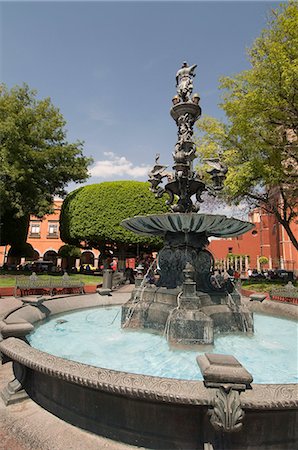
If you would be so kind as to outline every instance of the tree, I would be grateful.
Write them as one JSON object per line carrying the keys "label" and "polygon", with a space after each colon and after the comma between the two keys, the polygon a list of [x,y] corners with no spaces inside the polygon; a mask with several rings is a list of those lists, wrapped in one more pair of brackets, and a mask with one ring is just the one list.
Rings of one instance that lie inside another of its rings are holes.
{"label": "tree", "polygon": [[27,243],[24,243],[20,244],[16,244],[12,247],[9,250],[8,255],[9,257],[13,257],[20,258],[18,257],[33,258],[34,256],[34,250],[31,244]]}
{"label": "tree", "polygon": [[66,194],[65,187],[70,181],[79,182],[85,181],[88,176],[87,168],[92,160],[82,155],[82,142],[68,143],[66,139],[65,120],[57,108],[53,106],[50,99],[38,100],[36,91],[32,90],[25,84],[21,87],[17,86],[9,91],[3,83],[0,87],[0,195],[1,202],[0,207],[2,230],[0,238],[3,244],[12,243],[15,236],[7,238],[7,236],[16,233],[10,233],[9,224],[5,218],[9,218],[19,224],[20,220],[28,224],[30,214],[41,216],[47,213],[51,212],[54,196],[64,197]]}
{"label": "tree", "polygon": [[60,218],[60,234],[63,241],[76,246],[82,246],[86,245],[98,249],[103,253],[107,244],[116,246],[119,254],[119,259],[123,260],[125,251],[132,245],[139,244],[160,247],[162,242],[160,238],[140,235],[128,231],[120,225],[122,220],[139,215],[162,213],[168,211],[163,199],[157,199],[149,190],[149,183],[134,181],[115,181],[85,186],[70,193],[63,202]]}
{"label": "tree", "polygon": [[79,259],[81,256],[81,249],[73,245],[69,245],[67,244],[60,247],[60,248],[58,252],[58,256],[67,260],[67,266],[69,269],[73,267],[76,259]]}
{"label": "tree", "polygon": [[251,68],[240,73],[233,77],[223,77],[220,82],[220,88],[224,90],[223,100],[220,106],[226,114],[227,124],[206,116],[197,124],[200,132],[197,141],[201,160],[217,152],[221,159],[229,168],[223,194],[230,203],[238,203],[244,199],[252,206],[258,206],[275,215],[278,221],[286,230],[294,246],[298,249],[298,242],[292,230],[291,225],[298,215],[298,145],[297,136],[298,114],[298,4],[292,0],[287,4],[283,4],[279,10],[273,11],[267,29],[264,30],[248,52]]}
{"label": "tree", "polygon": [[261,269],[262,269],[264,265],[268,264],[269,260],[266,256],[260,256],[258,259],[259,263],[261,267]]}
{"label": "tree", "polygon": [[14,217],[11,210],[7,209],[0,217],[2,226],[1,231],[2,229],[0,245],[2,241],[5,244],[13,244],[13,247],[18,248],[23,248],[24,244],[26,241],[28,232],[29,224],[29,219],[28,215],[22,216],[18,219]]}

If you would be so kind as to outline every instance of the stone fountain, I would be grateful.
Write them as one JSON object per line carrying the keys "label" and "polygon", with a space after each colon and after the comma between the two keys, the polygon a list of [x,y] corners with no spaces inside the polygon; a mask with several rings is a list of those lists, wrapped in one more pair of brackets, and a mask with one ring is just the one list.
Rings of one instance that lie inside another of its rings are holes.
{"label": "stone fountain", "polygon": [[[173,168],[174,172],[166,172],[167,166],[160,164],[157,154],[155,164],[149,174],[150,189],[158,198],[167,193],[169,197],[166,202],[172,211],[165,214],[138,216],[124,220],[122,224],[125,228],[138,234],[163,236],[164,245],[158,256],[159,279],[155,285],[147,285],[138,278],[135,289],[130,300],[122,307],[122,327],[150,329],[165,333],[171,344],[213,344],[214,332],[253,332],[253,316],[241,302],[241,298],[231,281],[214,273],[214,260],[212,255],[207,249],[209,237],[229,237],[241,235],[254,227],[251,223],[220,215],[198,214],[202,201],[201,194],[206,191],[214,195],[221,189],[228,169],[216,158],[211,158],[205,162],[209,165],[208,173],[212,181],[212,185],[207,185],[193,166],[193,162],[196,157],[196,148],[193,138],[193,126],[201,114],[198,94],[192,94],[196,65],[189,66],[185,61],[176,76],[177,95],[172,99],[173,105],[170,112],[178,127],[178,137],[173,154],[174,163]],[[168,182],[162,186],[164,178]]]}
{"label": "stone fountain", "polygon": [[[65,421],[102,436],[136,446],[154,449],[228,450],[291,450],[298,447],[297,424],[297,384],[254,384],[252,375],[233,356],[209,353],[197,357],[204,381],[159,377],[108,368],[112,354],[108,354],[108,363],[103,367],[94,367],[93,362],[81,363],[72,358],[63,357],[29,346],[28,335],[50,318],[57,324],[64,322],[59,314],[86,308],[99,308],[112,304],[95,295],[86,297],[40,298],[33,301],[23,299],[22,304],[9,312],[0,322],[0,348],[2,363],[12,362],[14,378],[0,393],[6,405],[23,400],[28,396],[39,405]],[[170,342],[189,344],[212,344],[214,331],[237,332],[249,332],[253,330],[252,316],[241,303],[241,299],[231,282],[222,279],[213,273],[213,258],[206,248],[210,236],[236,236],[250,229],[252,224],[223,216],[198,213],[202,192],[220,190],[227,170],[218,159],[209,160],[212,186],[205,185],[192,166],[195,154],[191,128],[201,113],[198,94],[191,95],[195,67],[184,64],[177,74],[178,95],[174,97],[171,113],[178,126],[178,138],[174,154],[174,174],[168,173],[158,160],[150,173],[151,190],[158,196],[168,193],[172,212],[168,214],[127,219],[124,223],[125,227],[138,233],[163,236],[165,244],[158,257],[160,277],[157,285],[147,286],[140,270],[133,295],[122,311],[122,327],[158,330],[166,335]],[[294,305],[287,305],[269,300],[248,302],[248,310],[273,315],[281,315],[292,319],[298,315]],[[35,436],[25,421],[21,435]],[[121,348],[121,341],[115,340],[115,354],[120,349],[129,360],[130,356]],[[265,352],[283,352],[274,346],[263,347]],[[61,348],[66,349],[65,335],[60,333]],[[168,182],[163,189],[160,185],[164,177]],[[80,348],[83,337],[76,332]],[[279,364],[288,368],[282,357]],[[103,347],[106,342],[94,341]],[[295,335],[288,345],[293,346]],[[83,328],[90,330],[86,321]],[[266,371],[271,371],[271,363]]]}

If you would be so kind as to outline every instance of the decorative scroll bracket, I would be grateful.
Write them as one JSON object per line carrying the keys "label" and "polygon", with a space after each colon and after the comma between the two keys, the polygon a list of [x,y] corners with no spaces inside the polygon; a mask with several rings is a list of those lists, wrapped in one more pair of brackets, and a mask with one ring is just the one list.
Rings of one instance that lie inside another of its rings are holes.
{"label": "decorative scroll bracket", "polygon": [[240,395],[238,391],[233,389],[232,385],[228,386],[220,386],[216,391],[213,401],[213,408],[209,410],[210,417],[210,421],[215,430],[219,431],[230,432],[234,432],[239,431],[242,427],[242,422],[244,418],[244,412],[241,407]]}
{"label": "decorative scroll bracket", "polygon": [[230,355],[205,354],[196,358],[204,379],[204,383],[207,388],[217,388],[213,400],[213,407],[209,410],[210,422],[215,430],[228,433],[240,431],[244,417],[244,412],[241,407],[240,392],[251,389],[252,375],[239,363],[237,359]]}

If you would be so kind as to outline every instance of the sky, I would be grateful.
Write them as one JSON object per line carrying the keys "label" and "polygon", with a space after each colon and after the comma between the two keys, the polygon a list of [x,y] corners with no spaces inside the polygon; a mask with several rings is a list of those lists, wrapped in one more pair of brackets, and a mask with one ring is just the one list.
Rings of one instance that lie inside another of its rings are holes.
{"label": "sky", "polygon": [[[224,115],[218,105],[220,101],[219,76],[233,75],[250,67],[245,53],[265,26],[271,10],[278,7],[279,2],[229,1],[156,1],[80,2],[11,1],[0,3],[1,36],[1,80],[10,88],[16,84],[20,85],[24,82],[38,91],[38,98],[50,97],[54,105],[59,108],[67,123],[67,138],[69,142],[84,140],[84,154],[93,157],[94,163],[90,168],[91,176],[85,184],[124,179],[146,180],[148,171],[153,166],[156,153],[160,153],[160,163],[172,165],[172,152],[177,138],[177,126],[170,116],[171,100],[175,93],[175,75],[183,61],[198,65],[194,82],[194,91],[200,94],[203,114],[216,117],[224,120]],[[71,183],[69,190],[79,187]]]}

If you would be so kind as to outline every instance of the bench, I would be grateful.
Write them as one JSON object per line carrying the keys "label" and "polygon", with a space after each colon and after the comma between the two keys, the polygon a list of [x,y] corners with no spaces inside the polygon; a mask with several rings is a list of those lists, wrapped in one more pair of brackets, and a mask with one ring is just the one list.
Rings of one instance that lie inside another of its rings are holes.
{"label": "bench", "polygon": [[64,294],[73,293],[77,293],[84,294],[84,284],[82,281],[74,280],[66,273],[61,277],[49,277],[45,279],[40,279],[34,272],[30,277],[22,276],[16,277],[15,291],[14,293],[15,297],[19,296],[40,294],[41,295],[48,294],[51,296],[56,295],[57,293]]}

